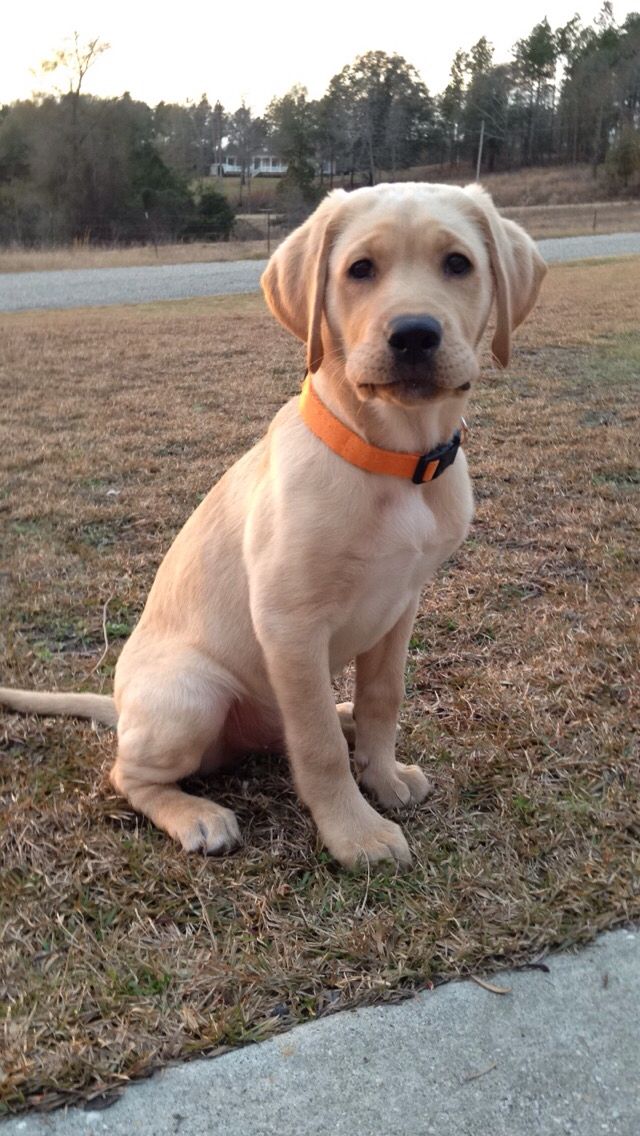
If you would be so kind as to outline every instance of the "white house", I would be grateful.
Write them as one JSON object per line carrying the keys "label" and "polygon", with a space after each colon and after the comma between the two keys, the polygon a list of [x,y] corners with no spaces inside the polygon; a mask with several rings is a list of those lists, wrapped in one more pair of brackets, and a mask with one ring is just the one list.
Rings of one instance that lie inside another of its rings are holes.
{"label": "white house", "polygon": [[[286,173],[289,164],[265,149],[255,153],[250,160],[249,167],[246,172],[250,177],[269,176],[281,176]],[[223,160],[219,167],[217,163],[211,166],[211,176],[241,175],[242,169],[237,156],[233,151],[224,151]]]}
{"label": "white house", "polygon": [[[263,149],[253,155],[245,172],[249,177],[280,176],[286,174],[288,167],[288,163],[267,150]],[[210,168],[210,176],[240,176],[243,170],[239,163],[237,154],[232,151],[224,150],[222,156],[222,162],[212,164]],[[336,173],[335,162],[332,170],[330,162],[324,162],[322,172],[325,177]]]}

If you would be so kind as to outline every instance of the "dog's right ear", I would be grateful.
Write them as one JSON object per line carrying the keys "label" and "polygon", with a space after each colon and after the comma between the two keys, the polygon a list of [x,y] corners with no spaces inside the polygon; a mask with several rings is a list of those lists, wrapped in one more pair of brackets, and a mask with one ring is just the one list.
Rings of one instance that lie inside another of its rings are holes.
{"label": "dog's right ear", "polygon": [[307,344],[307,366],[309,371],[315,372],[322,362],[323,352],[321,329],[329,255],[336,231],[336,215],[347,193],[343,190],[335,190],[326,197],[307,221],[288,236],[273,254],[261,278],[261,285],[268,305],[278,320],[290,331]]}

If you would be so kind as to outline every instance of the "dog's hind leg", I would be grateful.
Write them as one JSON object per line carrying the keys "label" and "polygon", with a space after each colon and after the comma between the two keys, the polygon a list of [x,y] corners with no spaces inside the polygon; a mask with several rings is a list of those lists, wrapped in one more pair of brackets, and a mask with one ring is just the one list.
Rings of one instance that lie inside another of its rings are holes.
{"label": "dog's hind leg", "polygon": [[356,744],[356,724],[354,714],[354,706],[353,702],[346,702],[335,705],[341,730],[350,750],[354,748]]}
{"label": "dog's hind leg", "polygon": [[211,853],[225,853],[241,842],[237,820],[231,811],[207,799],[186,793],[176,784],[180,780],[198,772],[203,756],[221,736],[234,695],[225,676],[218,673],[210,662],[189,653],[187,658],[173,658],[171,671],[164,672],[155,667],[137,672],[119,698],[118,755],[110,776],[114,787],[127,798],[133,807],[182,844],[184,850]]}

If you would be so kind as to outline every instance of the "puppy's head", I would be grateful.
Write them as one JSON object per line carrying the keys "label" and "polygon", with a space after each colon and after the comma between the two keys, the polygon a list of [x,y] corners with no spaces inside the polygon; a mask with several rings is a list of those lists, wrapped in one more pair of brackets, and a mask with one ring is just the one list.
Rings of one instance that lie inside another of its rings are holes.
{"label": "puppy's head", "polygon": [[379,398],[405,405],[429,398],[455,397],[468,390],[478,373],[477,349],[495,301],[496,326],[492,347],[497,360],[505,367],[510,357],[511,333],[533,308],[546,268],[531,239],[517,225],[500,217],[487,194],[478,186],[462,188],[418,183],[403,183],[329,194],[312,216],[277,248],[261,280],[269,308],[286,327],[307,344],[307,366],[313,373],[325,359],[325,367],[343,374],[361,399]]}

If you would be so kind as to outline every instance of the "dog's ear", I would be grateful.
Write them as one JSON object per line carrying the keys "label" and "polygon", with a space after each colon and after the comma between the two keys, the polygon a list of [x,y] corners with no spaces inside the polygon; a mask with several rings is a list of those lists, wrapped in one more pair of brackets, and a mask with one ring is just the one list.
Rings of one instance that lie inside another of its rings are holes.
{"label": "dog's ear", "polygon": [[477,215],[484,232],[495,283],[496,317],[496,326],[492,344],[493,355],[503,367],[508,366],[511,350],[511,332],[522,323],[536,302],[547,268],[533,241],[523,229],[515,223],[500,216],[489,195],[477,183],[465,187],[465,193],[471,198],[478,210]]}
{"label": "dog's ear", "polygon": [[307,221],[293,232],[274,252],[261,278],[261,285],[268,305],[278,320],[290,331],[307,344],[307,366],[309,371],[315,372],[322,362],[323,352],[321,329],[329,256],[336,229],[336,214],[347,193],[343,190],[336,190],[326,197]]}

